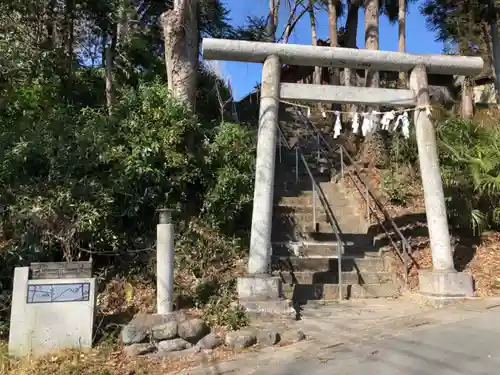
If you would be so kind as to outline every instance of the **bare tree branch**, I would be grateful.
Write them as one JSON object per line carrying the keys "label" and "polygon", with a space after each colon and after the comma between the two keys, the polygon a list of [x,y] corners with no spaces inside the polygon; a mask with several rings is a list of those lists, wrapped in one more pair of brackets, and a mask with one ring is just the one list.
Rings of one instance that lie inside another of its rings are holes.
{"label": "bare tree branch", "polygon": [[[291,1],[289,1],[290,11],[287,23],[283,32],[281,36],[278,40],[278,42],[284,41],[284,43],[288,43],[289,38],[299,20],[304,16],[308,9],[304,4],[304,0],[299,0],[294,3],[293,7]],[[299,6],[303,6],[303,8],[300,13],[296,15],[297,10]]]}

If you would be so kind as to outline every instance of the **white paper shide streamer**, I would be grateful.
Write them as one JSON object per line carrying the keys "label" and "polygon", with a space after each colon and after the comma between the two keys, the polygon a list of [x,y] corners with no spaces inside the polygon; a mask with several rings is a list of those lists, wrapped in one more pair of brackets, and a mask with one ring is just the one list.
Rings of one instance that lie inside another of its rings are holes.
{"label": "white paper shide streamer", "polygon": [[366,113],[364,113],[363,116],[363,121],[361,129],[362,134],[364,137],[368,135],[371,128],[370,118],[371,116]]}
{"label": "white paper shide streamer", "polygon": [[[358,135],[361,130],[362,137],[365,137],[376,132],[379,126],[383,130],[390,132],[396,132],[401,126],[401,133],[407,140],[410,136],[410,123],[408,111],[421,111],[425,110],[425,114],[430,117],[431,113],[431,106],[426,106],[424,107],[418,107],[406,110],[402,113],[394,110],[387,112],[379,112],[374,110],[370,112],[364,113],[351,112],[352,123],[351,124],[353,133]],[[335,117],[335,120],[333,136],[335,139],[339,137],[342,131],[341,114],[348,112],[332,111],[321,109],[321,115],[323,119],[327,119],[327,113],[333,113]],[[311,114],[311,108],[306,106],[301,106],[307,110],[307,117],[310,118]],[[380,120],[379,116],[383,116]]]}
{"label": "white paper shide streamer", "polygon": [[379,121],[378,116],[379,112],[378,112],[374,110],[371,112],[370,129],[370,134],[372,134],[377,131]]}
{"label": "white paper shide streamer", "polygon": [[359,130],[359,125],[360,127],[359,120],[359,115],[356,111],[353,116],[352,125],[352,129],[354,134],[358,134]]}
{"label": "white paper shide streamer", "polygon": [[340,113],[339,111],[335,111],[336,119],[334,127],[334,136],[333,134],[334,139],[338,138],[340,135],[342,128],[340,117]]}
{"label": "white paper shide streamer", "polygon": [[390,124],[395,118],[395,112],[393,111],[389,112],[386,112],[383,116],[381,120],[382,129],[388,131],[390,130]]}

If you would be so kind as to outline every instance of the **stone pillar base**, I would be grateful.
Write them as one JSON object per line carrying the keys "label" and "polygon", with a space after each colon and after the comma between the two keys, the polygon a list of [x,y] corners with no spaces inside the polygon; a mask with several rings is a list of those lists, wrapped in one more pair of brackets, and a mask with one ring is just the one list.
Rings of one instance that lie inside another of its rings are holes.
{"label": "stone pillar base", "polygon": [[251,275],[237,278],[237,289],[239,304],[242,307],[249,313],[266,314],[290,315],[295,314],[291,301],[283,299],[282,279],[278,277],[274,277],[267,275]]}
{"label": "stone pillar base", "polygon": [[433,271],[423,270],[419,272],[419,280],[420,292],[423,297],[436,300],[451,300],[469,298],[473,297],[474,293],[474,288],[472,276],[467,273],[452,271]]}

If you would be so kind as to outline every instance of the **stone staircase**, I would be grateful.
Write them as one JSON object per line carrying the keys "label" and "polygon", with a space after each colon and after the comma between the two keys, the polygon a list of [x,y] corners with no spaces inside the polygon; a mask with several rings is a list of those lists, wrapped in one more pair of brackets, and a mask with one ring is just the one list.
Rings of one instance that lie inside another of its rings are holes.
{"label": "stone staircase", "polygon": [[[313,221],[313,191],[311,179],[299,157],[298,182],[296,182],[296,153],[282,146],[281,153],[277,151],[276,162],[272,242],[273,246],[273,273],[283,279],[285,296],[300,304],[313,300],[337,300],[339,296],[338,271],[338,243],[320,200],[316,198],[316,228]],[[315,138],[305,134],[303,125],[295,121],[287,121],[280,124],[287,142],[298,144],[319,187],[329,203],[345,245],[345,251],[341,261],[342,273],[342,291],[344,298],[395,297],[399,295],[396,276],[391,270],[389,259],[374,250],[365,219],[358,214],[355,208],[355,203],[341,183],[331,182],[331,177],[335,172],[334,168],[335,158],[318,158]]]}

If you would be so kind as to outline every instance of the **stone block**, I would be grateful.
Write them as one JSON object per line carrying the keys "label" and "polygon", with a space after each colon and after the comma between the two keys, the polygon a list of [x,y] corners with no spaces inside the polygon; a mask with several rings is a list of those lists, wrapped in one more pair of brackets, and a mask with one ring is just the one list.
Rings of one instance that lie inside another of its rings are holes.
{"label": "stone block", "polygon": [[295,316],[296,312],[291,301],[286,299],[257,301],[253,300],[245,300],[239,299],[239,304],[246,312],[251,314],[268,315],[266,314],[274,315]]}
{"label": "stone block", "polygon": [[306,339],[306,335],[300,330],[285,330],[284,332],[280,333],[281,342],[288,343],[294,343],[305,340]]}
{"label": "stone block", "polygon": [[147,341],[148,338],[154,341],[160,341],[175,338],[178,334],[178,325],[190,319],[189,318],[184,311],[176,311],[165,314],[137,314],[128,324],[123,327],[121,334],[122,342],[126,345]]}
{"label": "stone block", "polygon": [[239,277],[237,280],[237,288],[238,298],[244,300],[253,300],[257,301],[270,300],[277,300],[281,298],[283,294],[282,287],[282,282],[280,278],[266,275],[257,275],[255,276],[251,276]]}
{"label": "stone block", "polygon": [[245,331],[238,331],[230,332],[226,335],[225,342],[226,346],[232,349],[243,349],[251,346],[257,344],[257,338],[255,332],[251,331]]}
{"label": "stone block", "polygon": [[210,330],[203,319],[196,319],[186,320],[179,323],[178,326],[178,333],[179,337],[184,339],[192,343],[196,343],[207,334],[208,334]]}
{"label": "stone block", "polygon": [[223,344],[224,340],[218,335],[214,333],[209,333],[209,334],[197,342],[196,346],[200,348],[208,350],[213,349]]}
{"label": "stone block", "polygon": [[468,298],[473,296],[474,292],[473,280],[471,275],[467,273],[452,271],[435,271],[423,270],[419,272],[419,284],[420,292],[423,296],[441,299],[447,299]]}
{"label": "stone block", "polygon": [[150,343],[138,343],[127,346],[124,347],[124,352],[127,357],[135,357],[154,352],[156,349],[155,345],[154,345]]}
{"label": "stone block", "polygon": [[176,337],[178,330],[178,322],[174,320],[157,325],[151,327],[151,339],[157,341],[172,339]]}
{"label": "stone block", "polygon": [[185,340],[181,338],[174,338],[176,339],[166,340],[162,341],[157,344],[158,350],[160,352],[164,352],[164,353],[176,351],[179,351],[193,347],[192,346],[192,344]]}
{"label": "stone block", "polygon": [[13,293],[12,302],[8,353],[13,356],[42,355],[56,350],[68,348],[83,349],[92,347],[94,319],[96,298],[95,291],[95,279],[91,278],[39,279],[29,280],[30,267],[17,267],[14,271]]}
{"label": "stone block", "polygon": [[264,329],[257,332],[257,341],[259,345],[264,346],[272,346],[277,344],[280,340],[280,334],[276,331],[272,329]]}

